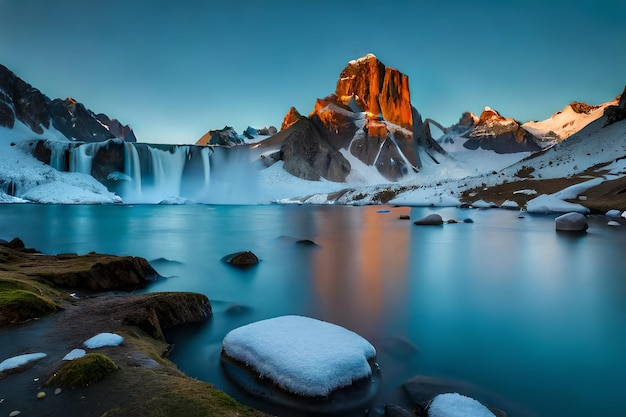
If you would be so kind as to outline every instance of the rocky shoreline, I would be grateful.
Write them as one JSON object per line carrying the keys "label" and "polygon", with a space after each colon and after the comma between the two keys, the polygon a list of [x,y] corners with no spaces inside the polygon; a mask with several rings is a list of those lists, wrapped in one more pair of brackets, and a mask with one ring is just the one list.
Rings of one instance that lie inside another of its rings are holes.
{"label": "rocky shoreline", "polygon": [[[0,358],[6,358],[33,352],[44,352],[47,356],[39,361],[0,374],[0,415],[81,416],[116,416],[147,415],[156,416],[201,415],[264,416],[261,412],[242,405],[207,383],[187,377],[165,356],[169,348],[162,331],[180,324],[206,321],[211,315],[211,304],[205,295],[174,292],[137,295],[119,291],[143,287],[156,277],[156,272],[141,258],[109,256],[92,253],[85,255],[43,255],[25,247],[18,238],[10,242],[0,241]],[[100,381],[78,388],[46,386],[45,382],[63,366],[62,357],[75,348],[80,348],[85,340],[101,332],[113,332],[122,336],[125,341],[119,346],[108,346],[92,350],[111,359],[119,369]],[[30,300],[24,294],[30,294],[51,307],[32,318]],[[16,308],[21,302],[29,304],[24,309]]]}

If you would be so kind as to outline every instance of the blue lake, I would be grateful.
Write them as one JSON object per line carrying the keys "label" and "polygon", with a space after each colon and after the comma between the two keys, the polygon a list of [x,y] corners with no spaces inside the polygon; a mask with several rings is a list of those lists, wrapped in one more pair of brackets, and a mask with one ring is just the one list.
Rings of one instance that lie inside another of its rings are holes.
{"label": "blue lake", "polygon": [[[383,388],[374,405],[392,402],[408,405],[400,385],[410,377],[421,375],[464,381],[475,386],[477,395],[513,416],[560,416],[577,417],[621,415],[624,409],[623,380],[626,370],[626,227],[607,227],[605,217],[590,218],[590,229],[584,236],[555,233],[553,216],[529,216],[522,219],[513,211],[412,208],[392,208],[386,213],[378,212],[382,207],[314,206],[86,206],[0,205],[0,239],[22,238],[26,244],[45,253],[96,252],[138,256],[148,259],[165,278],[144,291],[195,291],[208,295],[215,313],[209,322],[199,327],[187,327],[174,333],[176,345],[171,357],[187,375],[206,380],[244,402],[272,411],[271,407],[245,395],[224,376],[219,363],[221,340],[229,330],[251,322],[287,314],[306,315],[347,327],[369,340],[377,348]],[[219,261],[225,254],[250,249],[262,260],[257,266],[241,272]],[[420,227],[398,217],[409,212],[412,220],[436,211],[445,218],[474,219],[474,223],[447,224],[441,227]],[[312,239],[318,247],[295,245],[297,239]]]}

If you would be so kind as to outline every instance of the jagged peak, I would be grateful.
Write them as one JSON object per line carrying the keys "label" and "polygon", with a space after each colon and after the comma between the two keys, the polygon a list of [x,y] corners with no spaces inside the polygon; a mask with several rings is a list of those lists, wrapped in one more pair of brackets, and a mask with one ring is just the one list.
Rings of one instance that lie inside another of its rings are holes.
{"label": "jagged peak", "polygon": [[281,125],[281,131],[286,129],[292,125],[300,119],[304,117],[300,114],[296,108],[292,106],[289,110],[287,114],[285,116]]}

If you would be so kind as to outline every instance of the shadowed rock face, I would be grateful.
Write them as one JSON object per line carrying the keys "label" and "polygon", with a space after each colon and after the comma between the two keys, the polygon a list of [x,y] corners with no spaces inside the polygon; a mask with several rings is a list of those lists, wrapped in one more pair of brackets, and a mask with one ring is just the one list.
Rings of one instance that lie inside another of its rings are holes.
{"label": "shadowed rock face", "polygon": [[314,121],[302,118],[284,131],[285,137],[280,150],[284,161],[283,169],[297,177],[309,180],[318,180],[322,177],[328,180],[338,182],[345,182],[346,178],[350,171],[350,164],[343,156],[329,141],[324,130]]}
{"label": "shadowed rock face", "polygon": [[412,120],[409,87],[408,77],[395,68],[387,67],[371,53],[364,57],[350,62],[341,73],[336,88],[336,94],[343,103],[347,105],[350,100],[354,96],[358,105],[365,111],[375,116],[382,115],[383,119],[407,129],[412,129]]}
{"label": "shadowed rock face", "polygon": [[16,119],[20,120],[36,133],[41,134],[44,128],[50,127],[50,114],[48,110],[48,106],[49,100],[38,90],[18,77],[6,67],[0,65],[0,125],[11,128],[13,127]]}
{"label": "shadowed rock face", "polygon": [[616,122],[626,119],[626,86],[623,92],[619,97],[619,101],[617,106],[610,106],[605,109],[604,116],[606,117],[605,126],[609,125]]}
{"label": "shadowed rock face", "polygon": [[107,140],[113,138],[113,134],[98,121],[94,113],[88,110],[80,103],[71,98],[68,98],[64,100],[56,99],[51,102],[49,107],[53,126],[67,137],[74,140],[90,142],[97,142]]}

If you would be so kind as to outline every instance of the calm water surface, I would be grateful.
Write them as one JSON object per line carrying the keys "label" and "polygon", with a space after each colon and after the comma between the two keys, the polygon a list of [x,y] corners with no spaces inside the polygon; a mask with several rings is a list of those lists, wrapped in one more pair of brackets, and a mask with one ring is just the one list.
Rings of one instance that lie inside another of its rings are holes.
{"label": "calm water surface", "polygon": [[[443,218],[472,218],[474,223],[447,224],[442,227],[419,227],[398,218],[400,213],[410,213],[413,220],[434,211],[426,208],[391,208],[390,213],[379,213],[380,207],[292,206],[116,206],[0,205],[0,238],[21,237],[28,245],[47,253],[91,251],[148,258],[165,278],[145,291],[194,291],[206,294],[213,304],[214,316],[206,325],[178,330],[172,359],[189,375],[209,381],[239,399],[257,407],[267,407],[244,394],[224,377],[218,362],[222,339],[229,330],[251,322],[286,314],[300,314],[342,325],[362,335],[377,348],[383,386],[376,404],[391,402],[407,404],[399,385],[415,374],[464,381],[473,385],[478,396],[514,416],[561,416],[578,417],[620,415],[624,411],[623,380],[626,370],[626,227],[608,227],[604,218],[592,218],[589,232],[582,237],[555,233],[553,216],[529,216],[519,220],[517,211],[438,209]],[[259,265],[243,272],[220,262],[222,255],[241,250],[253,250],[261,260]],[[312,239],[318,247],[296,246],[295,239]]]}

